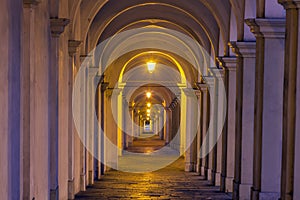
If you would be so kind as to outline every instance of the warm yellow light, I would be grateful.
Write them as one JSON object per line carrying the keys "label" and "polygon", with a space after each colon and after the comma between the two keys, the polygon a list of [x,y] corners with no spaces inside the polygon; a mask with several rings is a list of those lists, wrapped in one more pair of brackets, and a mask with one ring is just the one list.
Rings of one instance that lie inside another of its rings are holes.
{"label": "warm yellow light", "polygon": [[156,63],[154,62],[149,61],[151,62],[147,62],[147,65],[149,73],[152,73],[155,69]]}
{"label": "warm yellow light", "polygon": [[147,98],[150,98],[151,96],[151,92],[147,92],[146,94]]}
{"label": "warm yellow light", "polygon": [[151,107],[151,103],[147,103],[147,107],[150,108]]}
{"label": "warm yellow light", "polygon": [[147,120],[150,120],[149,116],[148,118],[147,116]]}
{"label": "warm yellow light", "polygon": [[150,113],[150,109],[147,109],[147,113]]}
{"label": "warm yellow light", "polygon": [[150,113],[149,114],[148,112],[147,117],[150,117]]}

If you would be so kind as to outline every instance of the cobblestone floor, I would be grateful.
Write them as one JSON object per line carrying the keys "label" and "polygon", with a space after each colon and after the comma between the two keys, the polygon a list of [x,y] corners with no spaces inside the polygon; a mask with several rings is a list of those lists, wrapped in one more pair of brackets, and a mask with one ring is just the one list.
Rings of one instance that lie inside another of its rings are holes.
{"label": "cobblestone floor", "polygon": [[[77,195],[75,199],[85,199],[89,200],[102,199],[212,199],[221,200],[231,199],[230,195],[219,192],[218,187],[211,186],[208,181],[205,180],[200,176],[195,173],[184,172],[184,158],[180,158],[169,166],[153,172],[139,173],[132,173],[117,171],[111,171],[107,172],[100,181],[96,181],[94,185],[89,187],[86,192],[82,192]],[[156,150],[156,147],[161,147],[163,141],[156,138],[158,137],[153,137],[149,139],[139,139],[134,142],[132,148],[130,150],[133,152],[146,152],[150,150]],[[150,166],[150,163],[157,152],[153,152],[153,153],[141,155],[142,159],[138,159],[130,154],[123,155],[118,162],[124,166],[132,167],[138,163],[133,163],[134,159],[139,160],[139,165],[143,165],[143,163]],[[164,160],[171,156],[178,156],[174,154],[173,150],[168,149],[159,153],[159,158]],[[126,171],[126,168],[122,169]]]}
{"label": "cobblestone floor", "polygon": [[163,169],[154,172],[146,173],[129,173],[117,171],[111,171],[106,173],[102,180],[98,181],[92,186],[88,188],[86,192],[82,192],[77,195],[75,199],[85,199],[89,200],[102,199],[202,199],[221,200],[231,199],[230,195],[219,192],[217,187],[211,186],[208,181],[204,180],[203,177],[199,176],[195,173],[190,173],[184,172],[183,167],[184,162],[183,158],[177,159],[177,161]]}

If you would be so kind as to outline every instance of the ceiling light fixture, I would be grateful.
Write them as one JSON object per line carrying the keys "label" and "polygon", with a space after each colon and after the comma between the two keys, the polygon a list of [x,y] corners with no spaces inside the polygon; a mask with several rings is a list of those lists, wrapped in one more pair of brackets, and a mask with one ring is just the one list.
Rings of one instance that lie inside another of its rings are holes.
{"label": "ceiling light fixture", "polygon": [[156,64],[155,62],[149,61],[151,62],[147,62],[147,66],[149,73],[151,73],[155,70]]}
{"label": "ceiling light fixture", "polygon": [[147,98],[150,98],[151,96],[151,92],[147,92],[146,94]]}

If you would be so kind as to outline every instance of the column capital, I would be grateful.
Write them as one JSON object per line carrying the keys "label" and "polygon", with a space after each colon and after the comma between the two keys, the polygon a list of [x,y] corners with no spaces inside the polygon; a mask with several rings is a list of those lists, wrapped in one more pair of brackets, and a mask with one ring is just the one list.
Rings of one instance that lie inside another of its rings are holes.
{"label": "column capital", "polygon": [[213,68],[209,68],[209,71],[212,73],[213,77],[218,78],[223,78],[224,76],[224,70],[219,68],[215,68],[217,67]]}
{"label": "column capital", "polygon": [[197,86],[198,88],[201,92],[208,91],[208,85],[204,83],[197,83]]}
{"label": "column capital", "polygon": [[285,37],[285,19],[275,19],[257,18],[253,18],[251,19],[245,19],[245,23],[250,27],[250,31],[257,37],[271,38],[275,38],[284,39]]}
{"label": "column capital", "polygon": [[51,33],[52,37],[56,37],[56,38],[60,36],[64,31],[66,26],[70,23],[70,20],[65,18],[51,18],[50,21],[50,25]]}
{"label": "column capital", "polygon": [[228,44],[233,51],[236,55],[236,56],[246,58],[255,58],[256,56],[256,42],[229,42]]}
{"label": "column capital", "polygon": [[38,5],[41,1],[39,0],[23,0],[23,4],[25,8],[32,8]]}
{"label": "column capital", "polygon": [[79,48],[82,43],[82,41],[73,40],[69,40],[68,43],[68,51],[70,56],[72,56],[76,53],[77,53]]}
{"label": "column capital", "polygon": [[237,57],[218,57],[217,60],[218,61],[220,66],[225,69],[231,71],[235,71],[237,66]]}
{"label": "column capital", "polygon": [[284,9],[288,10],[289,9],[299,9],[300,7],[300,0],[278,0],[278,3],[282,5],[284,8]]}
{"label": "column capital", "polygon": [[183,89],[182,90],[186,96],[192,97],[197,95],[194,93],[197,91],[192,88],[185,88]]}

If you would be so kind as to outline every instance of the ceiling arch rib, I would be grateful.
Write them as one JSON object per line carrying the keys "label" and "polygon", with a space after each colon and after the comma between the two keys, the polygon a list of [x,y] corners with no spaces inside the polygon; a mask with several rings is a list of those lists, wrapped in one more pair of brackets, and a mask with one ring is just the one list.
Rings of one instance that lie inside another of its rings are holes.
{"label": "ceiling arch rib", "polygon": [[[228,21],[229,17],[230,9],[229,10],[230,4],[228,0],[195,0],[195,3],[196,2],[200,2],[204,4],[215,17],[220,27],[225,27],[229,24],[225,22]],[[91,22],[93,18],[92,16],[96,16],[96,15],[99,11],[107,2],[107,0],[95,0],[91,6],[87,9],[82,10],[82,15],[85,16],[89,16],[91,17],[84,17],[84,18],[89,20],[83,20],[82,23],[83,26],[82,31],[86,31],[89,29]],[[198,7],[192,5],[193,0],[185,4],[187,4],[194,7],[195,11],[199,13]],[[184,5],[182,1],[173,1],[173,2],[178,4],[181,8],[183,4]],[[82,39],[84,42],[87,35],[87,32],[83,33],[83,39]],[[139,2],[137,1],[125,1],[131,3],[136,4]],[[83,2],[91,4],[89,0],[83,0]],[[118,1],[118,3],[122,2],[126,2],[124,1]],[[111,2],[113,1],[108,1]]]}
{"label": "ceiling arch rib", "polygon": [[[146,57],[145,52],[148,53],[147,49],[141,49],[139,50],[133,51],[123,55],[110,64],[103,73],[105,76],[105,80],[109,82],[109,88],[114,88],[121,82],[131,83],[129,84],[133,87],[141,83],[134,83],[130,82],[131,81],[126,78],[130,78],[130,74],[130,70],[138,66],[144,68],[141,74],[149,75],[146,69],[146,62],[149,60],[145,57],[139,57],[135,55],[145,54]],[[198,72],[192,67],[190,63],[182,57],[176,55],[171,52],[166,52],[166,51],[162,54],[168,54],[168,56],[174,58],[171,61],[170,58],[167,58],[169,62],[165,61],[161,62],[161,58],[156,55],[154,56],[158,64],[159,63],[165,64],[169,67],[173,68],[172,72],[173,71],[178,71],[177,75],[180,78],[180,72],[173,60],[176,60],[177,64],[181,67],[184,74],[185,78],[190,85],[197,81]],[[125,78],[125,80],[122,80],[122,74],[126,74],[128,71],[129,73]],[[134,58],[135,56],[139,59],[134,59],[128,63],[128,58]],[[180,84],[180,79],[178,80],[175,84],[176,85]],[[165,86],[170,85],[167,83],[165,83]],[[164,71],[163,75],[167,73]],[[174,85],[171,81],[170,84]],[[164,70],[169,70],[168,68]],[[147,81],[145,77],[145,81]]]}
{"label": "ceiling arch rib", "polygon": [[[96,17],[94,20],[90,30],[93,34],[97,36],[101,34],[107,25],[114,19],[129,11],[134,12],[130,16],[138,16],[142,15],[148,12],[151,16],[151,11],[159,10],[161,11],[150,17],[153,18],[159,16],[161,18],[170,16],[168,21],[172,21],[176,24],[176,20],[181,22],[181,24],[185,24],[193,22],[199,24],[199,28],[201,25],[206,34],[215,41],[218,41],[218,33],[219,31],[218,26],[214,18],[208,10],[204,6],[198,7],[195,16],[189,13],[192,13],[183,9],[183,4],[181,7],[177,7],[171,4],[162,3],[156,2],[158,3],[151,3],[147,4],[145,3],[138,5],[135,4],[130,7],[119,7],[122,5],[117,6],[109,6],[109,4],[106,4]],[[114,10],[109,10],[110,7],[114,7]],[[122,17],[123,20],[129,17]],[[136,9],[140,11],[131,11]],[[171,18],[170,15],[174,15]],[[168,12],[165,11],[167,8]],[[98,29],[99,31],[94,32]],[[149,8],[152,7],[153,9]]]}
{"label": "ceiling arch rib", "polygon": [[151,26],[155,26],[163,28],[177,31],[189,36],[194,39],[200,44],[209,52],[211,47],[210,48],[211,43],[210,43],[209,39],[205,33],[201,28],[197,27],[196,31],[195,31],[186,24],[180,24],[179,22],[175,23],[167,20],[159,19],[154,19],[150,18],[142,20],[135,21],[127,20],[122,20],[119,18],[117,18],[121,20],[113,20],[105,29],[101,35],[99,39],[98,40],[95,34],[94,38],[96,39],[92,39],[92,46],[95,41],[99,41],[98,43],[105,40],[106,39],[117,33],[130,30],[133,29],[146,27]]}
{"label": "ceiling arch rib", "polygon": [[170,52],[172,52],[188,59],[192,66],[196,67],[203,67],[199,71],[204,72],[208,65],[210,57],[209,53],[205,51],[202,47],[196,44],[189,38],[185,35],[178,36],[176,37],[168,32],[170,30],[159,30],[161,32],[154,32],[158,30],[152,29],[148,30],[142,30],[142,32],[138,32],[141,30],[133,30],[129,33],[125,32],[112,39],[111,42],[107,42],[106,46],[102,48],[99,55],[95,54],[95,58],[99,58],[100,66],[108,66],[110,62],[116,59],[116,55],[121,55],[125,54],[128,50],[130,51],[142,49],[156,49],[160,51],[164,50]]}
{"label": "ceiling arch rib", "polygon": [[130,97],[128,97],[129,102],[136,102],[141,101],[146,99],[146,92],[150,91],[152,95],[151,98],[155,98],[158,101],[165,101],[166,105],[166,106],[170,105],[174,98],[176,98],[176,94],[173,93],[169,88],[163,87],[162,87],[159,85],[151,84],[153,85],[145,85],[142,87],[140,87],[133,92]]}

